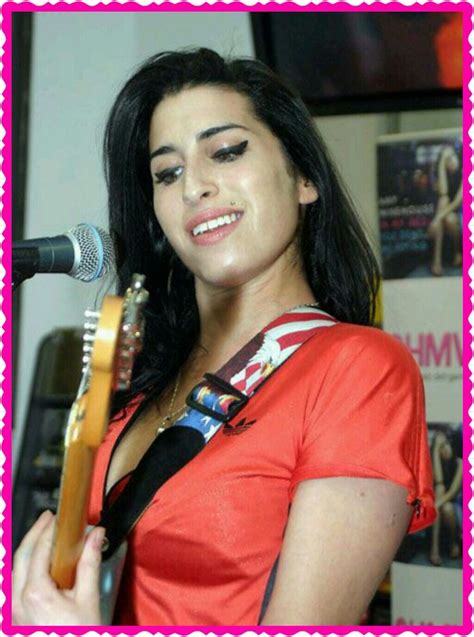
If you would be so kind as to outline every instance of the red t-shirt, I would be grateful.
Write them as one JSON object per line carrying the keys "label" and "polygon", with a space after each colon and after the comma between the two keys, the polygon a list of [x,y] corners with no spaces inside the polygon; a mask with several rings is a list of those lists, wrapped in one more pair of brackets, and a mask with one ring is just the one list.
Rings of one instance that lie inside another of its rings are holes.
{"label": "red t-shirt", "polygon": [[[222,427],[200,454],[161,487],[129,536],[129,547],[117,608],[116,624],[125,625],[257,625],[270,572],[280,551],[292,499],[301,480],[333,476],[348,476],[388,479],[407,488],[407,503],[420,502],[410,524],[410,533],[429,525],[435,518],[430,459],[424,413],[423,387],[419,371],[407,348],[379,329],[339,324],[321,328],[275,373],[234,419],[232,435]],[[136,406],[136,402],[123,419],[112,423],[97,456],[90,509],[90,522],[98,522],[106,471],[114,442]]]}

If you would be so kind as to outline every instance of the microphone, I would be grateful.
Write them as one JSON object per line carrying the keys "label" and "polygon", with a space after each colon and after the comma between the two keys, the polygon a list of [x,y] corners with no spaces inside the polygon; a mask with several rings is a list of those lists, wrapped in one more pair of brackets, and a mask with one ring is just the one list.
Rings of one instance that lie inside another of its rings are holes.
{"label": "microphone", "polygon": [[115,253],[112,239],[104,230],[88,223],[81,223],[68,230],[64,235],[13,242],[12,250],[13,264],[13,271],[30,277],[39,272],[48,273],[65,273],[81,281],[90,282],[101,277],[113,268],[115,260]]}

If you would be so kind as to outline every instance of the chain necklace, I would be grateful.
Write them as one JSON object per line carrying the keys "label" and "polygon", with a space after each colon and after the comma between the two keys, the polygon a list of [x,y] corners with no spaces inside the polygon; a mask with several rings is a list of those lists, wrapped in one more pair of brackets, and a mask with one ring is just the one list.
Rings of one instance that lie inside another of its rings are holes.
{"label": "chain necklace", "polygon": [[[160,422],[155,431],[155,436],[157,436],[164,432],[176,419],[186,408],[186,404],[173,411],[180,383],[181,375],[181,370],[179,370],[176,379],[175,385],[166,416]],[[297,305],[290,309],[289,311],[299,309],[306,307],[318,307],[319,303],[315,302],[314,303]]]}
{"label": "chain necklace", "polygon": [[155,437],[164,432],[176,418],[186,407],[186,405],[181,406],[181,407],[174,411],[173,410],[175,403],[176,398],[179,387],[181,375],[181,369],[177,375],[175,385],[166,416],[162,420],[159,424],[155,431]]}

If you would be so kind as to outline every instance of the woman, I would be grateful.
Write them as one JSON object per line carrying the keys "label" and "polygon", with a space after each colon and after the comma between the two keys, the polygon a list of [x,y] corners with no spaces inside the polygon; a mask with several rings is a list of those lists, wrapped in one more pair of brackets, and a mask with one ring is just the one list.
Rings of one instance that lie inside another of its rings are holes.
{"label": "woman", "polygon": [[443,272],[442,257],[444,236],[446,232],[451,237],[453,249],[452,267],[459,269],[462,265],[462,176],[459,158],[452,146],[447,145],[441,151],[437,169],[438,200],[434,217],[427,229],[428,236],[433,242],[433,249],[430,268],[433,276],[442,276]]}
{"label": "woman", "polygon": [[448,554],[450,559],[457,559],[461,556],[460,536],[456,513],[456,499],[462,488],[462,438],[461,431],[457,430],[449,437],[443,432],[436,433],[431,450],[434,482],[435,488],[435,504],[438,512],[438,516],[432,528],[432,535],[429,559],[434,566],[441,566],[443,562],[441,555],[441,533],[443,526],[448,532]]}
{"label": "woman", "polygon": [[[292,307],[297,315],[318,311],[328,323],[306,342],[193,460],[163,485],[130,534],[128,555],[114,622],[120,624],[157,625],[350,624],[358,621],[386,572],[404,533],[430,524],[434,514],[420,375],[409,353],[392,338],[371,327],[379,271],[349,201],[302,101],[264,66],[253,60],[225,61],[213,51],[202,50],[161,54],[147,61],[127,83],[114,104],[107,127],[105,145],[111,228],[121,245],[118,291],[123,292],[133,272],[145,273],[150,294],[144,352],[137,364],[132,392],[123,398],[98,455],[90,508],[91,522],[99,521],[103,492],[112,493],[133,470],[157,434],[181,417],[186,396],[206,372],[216,372],[258,332]],[[17,623],[99,623],[96,580],[101,529],[90,534],[79,566],[76,589],[61,594],[47,577],[47,554],[52,532],[51,516],[45,515],[26,538],[16,557],[14,611]]]}

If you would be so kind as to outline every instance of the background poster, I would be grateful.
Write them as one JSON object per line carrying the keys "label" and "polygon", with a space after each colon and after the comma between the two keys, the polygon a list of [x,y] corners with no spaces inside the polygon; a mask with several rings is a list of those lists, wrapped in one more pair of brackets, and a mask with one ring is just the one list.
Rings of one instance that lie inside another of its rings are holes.
{"label": "background poster", "polygon": [[429,423],[429,439],[433,469],[434,487],[435,496],[437,501],[438,517],[434,525],[415,534],[407,535],[395,558],[400,562],[428,566],[462,569],[462,478],[462,425],[458,423]]}
{"label": "background poster", "polygon": [[436,523],[416,534],[407,536],[400,549],[391,570],[391,616],[393,625],[460,625],[462,621],[462,308],[462,198],[461,131],[452,129],[420,134],[383,136],[377,146],[378,201],[384,281],[382,294],[383,328],[406,345],[419,365],[424,381],[429,442],[433,469],[433,485],[438,516]]}
{"label": "background poster", "polygon": [[462,582],[459,576],[460,571],[442,568],[437,570],[435,577],[432,568],[394,562],[391,572],[392,586],[392,624],[397,625],[404,625],[408,626],[419,625],[434,625],[438,626],[449,625],[459,625],[462,614]]}
{"label": "background poster", "polygon": [[437,279],[431,278],[386,281],[383,285],[383,329],[400,339],[409,349],[420,367],[424,381],[427,416],[428,422],[460,422],[462,418],[462,277],[445,277]]}
{"label": "background poster", "polygon": [[461,310],[462,280],[459,276],[458,277],[426,278],[385,281],[383,288],[384,330],[401,340],[411,351],[420,368],[424,380],[429,440],[433,468],[434,490],[437,503],[438,520],[433,526],[406,537],[391,569],[391,609],[392,623],[396,625],[460,625],[462,621],[462,356],[462,314]]}
{"label": "background poster", "polygon": [[384,279],[435,276],[462,276],[462,130],[452,129],[413,135],[392,135],[379,138],[377,148],[378,201],[383,272]]}

